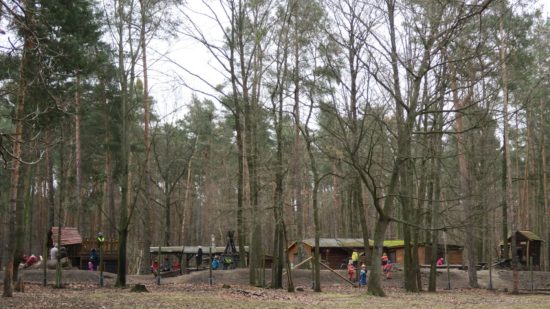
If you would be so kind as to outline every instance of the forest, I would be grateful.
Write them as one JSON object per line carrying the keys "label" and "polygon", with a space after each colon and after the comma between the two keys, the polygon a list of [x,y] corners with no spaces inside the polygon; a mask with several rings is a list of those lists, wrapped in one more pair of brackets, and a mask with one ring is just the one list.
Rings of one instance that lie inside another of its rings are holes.
{"label": "forest", "polygon": [[[367,290],[374,295],[384,295],[380,262],[384,240],[404,240],[404,290],[421,290],[418,245],[438,246],[444,242],[463,246],[463,257],[471,287],[477,287],[476,266],[510,259],[512,270],[519,267],[515,231],[529,231],[544,240],[540,252],[540,271],[550,271],[549,143],[550,121],[550,20],[541,0],[473,0],[469,1],[377,0],[0,0],[0,268],[4,269],[3,296],[11,296],[22,254],[48,255],[52,227],[76,227],[83,238],[94,239],[99,232],[118,243],[117,286],[125,287],[127,275],[149,273],[151,246],[224,246],[228,231],[235,231],[235,241],[241,257],[239,267],[248,269],[249,285],[282,288],[290,265],[287,252],[290,245],[312,237],[316,244],[313,254],[314,290],[321,292],[319,238],[359,238],[364,240],[365,263],[372,265]],[[210,60],[200,64],[217,74],[215,78],[182,62],[178,57],[159,52],[160,44],[177,44],[197,48]],[[159,76],[174,89],[172,93],[158,93]],[[272,258],[271,277],[265,279],[264,256]],[[434,272],[438,250],[432,250],[431,267]],[[435,272],[429,283],[435,291]]]}

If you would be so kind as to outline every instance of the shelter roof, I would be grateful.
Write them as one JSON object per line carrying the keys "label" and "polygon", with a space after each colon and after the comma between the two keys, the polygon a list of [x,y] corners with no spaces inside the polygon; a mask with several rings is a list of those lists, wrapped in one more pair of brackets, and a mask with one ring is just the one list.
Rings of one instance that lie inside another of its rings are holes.
{"label": "shelter roof", "polygon": [[[163,254],[170,253],[175,254],[179,253],[192,254],[197,254],[199,246],[161,246],[160,249]],[[203,254],[207,254],[210,252],[210,248],[212,248],[212,254],[223,254],[225,250],[226,246],[209,247],[211,246],[202,246]],[[150,247],[150,253],[154,253],[159,254],[159,247],[157,246],[155,247]],[[245,252],[248,252],[248,246],[245,246]],[[238,246],[237,248],[236,247],[238,253]]]}
{"label": "shelter roof", "polygon": [[[62,227],[61,230],[61,238],[60,245],[63,246],[79,244],[83,243],[82,242],[82,238],[78,231],[79,230],[75,227]],[[59,228],[57,227],[52,227],[52,243],[57,243],[58,237],[58,232]]]}
{"label": "shelter roof", "polygon": [[[364,247],[364,243],[362,238],[319,238],[320,247],[327,248],[359,248]],[[385,240],[383,246],[387,248],[392,248],[397,247],[404,246],[404,240]],[[313,238],[303,239],[303,243],[311,247],[315,247],[315,239]],[[374,247],[374,241],[369,239],[369,246]],[[291,246],[297,243],[295,241]]]}
{"label": "shelter roof", "polygon": [[[533,241],[544,241],[544,240],[534,233],[530,231],[526,231],[526,230],[524,231],[517,231],[517,233],[524,237],[528,240]],[[510,240],[512,236],[511,236],[507,239]]]}

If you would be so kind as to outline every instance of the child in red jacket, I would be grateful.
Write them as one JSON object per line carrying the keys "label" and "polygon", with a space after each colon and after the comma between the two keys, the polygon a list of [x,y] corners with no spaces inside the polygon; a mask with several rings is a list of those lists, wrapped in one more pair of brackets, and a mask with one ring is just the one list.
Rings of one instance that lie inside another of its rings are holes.
{"label": "child in red jacket", "polygon": [[355,281],[355,268],[352,261],[350,260],[347,267],[348,272],[349,280],[353,282]]}

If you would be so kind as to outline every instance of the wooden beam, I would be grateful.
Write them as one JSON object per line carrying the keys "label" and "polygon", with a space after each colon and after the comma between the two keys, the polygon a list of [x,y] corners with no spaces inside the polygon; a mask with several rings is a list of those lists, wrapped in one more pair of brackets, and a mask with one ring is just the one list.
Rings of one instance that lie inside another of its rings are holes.
{"label": "wooden beam", "polygon": [[[299,263],[292,268],[295,269],[301,266],[309,261],[314,257],[312,256],[310,256],[310,257]],[[287,273],[283,273],[283,275],[285,274]]]}
{"label": "wooden beam", "polygon": [[[295,269],[303,265],[309,261],[314,257],[312,256],[310,256],[310,257],[301,262],[293,267],[293,269]],[[266,283],[266,287],[271,287],[271,281],[270,281]],[[287,273],[286,269],[282,274],[282,276],[285,276]]]}
{"label": "wooden beam", "polygon": [[321,262],[319,262],[320,264],[341,278],[345,281],[349,283],[353,286],[356,287],[355,283],[352,282],[334,270],[325,264]]}

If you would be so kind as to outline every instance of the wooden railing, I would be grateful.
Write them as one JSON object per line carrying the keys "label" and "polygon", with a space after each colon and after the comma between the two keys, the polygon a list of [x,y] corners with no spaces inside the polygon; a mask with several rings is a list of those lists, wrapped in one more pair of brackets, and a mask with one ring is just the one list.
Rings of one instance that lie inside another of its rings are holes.
{"label": "wooden railing", "polygon": [[[118,251],[118,240],[105,240],[102,245],[102,250],[104,254],[116,254]],[[81,254],[88,254],[90,253],[92,249],[94,249],[98,250],[98,244],[96,239],[84,239],[82,243],[82,244]]]}

